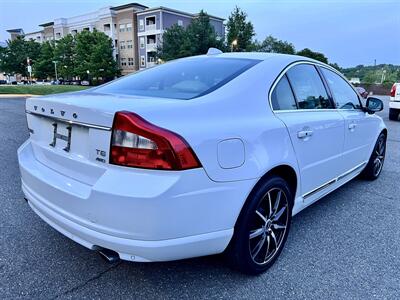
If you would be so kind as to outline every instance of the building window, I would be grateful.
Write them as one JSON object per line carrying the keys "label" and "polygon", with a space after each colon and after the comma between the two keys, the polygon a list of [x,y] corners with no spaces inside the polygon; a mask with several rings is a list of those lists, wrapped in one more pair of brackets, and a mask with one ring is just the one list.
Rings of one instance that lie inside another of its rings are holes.
{"label": "building window", "polygon": [[145,67],[145,56],[141,56],[140,59],[140,65],[141,67]]}
{"label": "building window", "polygon": [[88,27],[86,27],[81,30],[85,31],[90,31],[90,28]]}
{"label": "building window", "polygon": [[125,24],[120,24],[119,27],[119,32],[125,32]]}
{"label": "building window", "polygon": [[76,30],[77,29],[71,31],[72,36],[73,35],[75,35],[79,32]]}
{"label": "building window", "polygon": [[140,37],[140,48],[143,49],[145,48],[145,38],[144,37]]}
{"label": "building window", "polygon": [[57,32],[59,33],[56,33],[56,38],[59,39],[61,38],[61,33]]}
{"label": "building window", "polygon": [[128,65],[130,66],[134,66],[134,62],[133,58],[128,58]]}
{"label": "building window", "polygon": [[155,44],[156,42],[156,35],[151,35],[147,36],[147,44]]}
{"label": "building window", "polygon": [[156,30],[156,17],[154,16],[150,17],[147,17],[146,20],[146,31],[151,31]]}
{"label": "building window", "polygon": [[128,49],[132,49],[133,47],[133,45],[132,40],[127,40],[127,47]]}
{"label": "building window", "polygon": [[104,24],[103,27],[104,31],[110,31],[111,29],[111,25],[109,24]]}
{"label": "building window", "polygon": [[178,26],[183,26],[183,21],[182,20],[178,20],[177,22]]}
{"label": "building window", "polygon": [[126,30],[127,32],[131,32],[132,30],[132,23],[128,23],[127,25],[126,23]]}
{"label": "building window", "polygon": [[122,66],[126,66],[127,65],[126,60],[126,58],[122,58],[120,59],[121,65]]}
{"label": "building window", "polygon": [[139,30],[142,31],[144,30],[144,20],[143,19],[139,19]]}
{"label": "building window", "polygon": [[125,41],[121,41],[119,42],[120,48],[121,50],[126,48],[125,43]]}
{"label": "building window", "polygon": [[153,17],[147,17],[146,20],[146,26],[152,25],[156,25],[155,24],[156,19],[155,16],[151,16]]}

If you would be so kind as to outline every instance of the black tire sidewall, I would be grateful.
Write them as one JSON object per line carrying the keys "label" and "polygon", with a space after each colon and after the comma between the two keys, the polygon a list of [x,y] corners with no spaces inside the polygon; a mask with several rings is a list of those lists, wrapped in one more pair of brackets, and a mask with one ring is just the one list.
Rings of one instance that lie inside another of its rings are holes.
{"label": "black tire sidewall", "polygon": [[389,110],[389,119],[395,121],[397,121],[399,117],[400,111],[400,110],[391,108]]}
{"label": "black tire sidewall", "polygon": [[[249,196],[240,214],[237,222],[235,226],[234,236],[231,242],[230,249],[230,255],[233,256],[234,264],[243,272],[254,275],[259,274],[263,272],[273,265],[284,247],[290,228],[292,216],[292,211],[294,198],[290,188],[286,181],[280,177],[276,176],[270,176],[261,182],[252,192]],[[285,193],[289,203],[288,222],[287,228],[280,247],[275,255],[267,264],[261,265],[254,262],[251,256],[249,245],[249,226],[251,218],[254,216],[254,212],[265,195],[269,190],[276,187],[282,189]]]}
{"label": "black tire sidewall", "polygon": [[383,165],[385,160],[386,156],[386,147],[387,137],[385,133],[381,132],[377,139],[367,165],[364,170],[362,174],[366,179],[370,180],[374,180],[378,178],[382,172],[383,166],[381,170],[378,175],[374,175],[374,161],[376,156],[375,153],[376,148],[381,138],[383,137],[385,146],[384,157],[382,163]]}

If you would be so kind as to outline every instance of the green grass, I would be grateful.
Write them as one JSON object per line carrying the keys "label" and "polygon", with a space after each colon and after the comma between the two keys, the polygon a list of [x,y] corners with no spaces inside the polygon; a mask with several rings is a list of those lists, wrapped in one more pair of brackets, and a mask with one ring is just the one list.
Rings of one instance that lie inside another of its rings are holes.
{"label": "green grass", "polygon": [[44,95],[60,93],[71,92],[83,90],[89,88],[86,86],[76,86],[70,85],[72,86],[64,85],[18,85],[20,86],[14,85],[0,85],[0,94],[25,94],[40,95]]}

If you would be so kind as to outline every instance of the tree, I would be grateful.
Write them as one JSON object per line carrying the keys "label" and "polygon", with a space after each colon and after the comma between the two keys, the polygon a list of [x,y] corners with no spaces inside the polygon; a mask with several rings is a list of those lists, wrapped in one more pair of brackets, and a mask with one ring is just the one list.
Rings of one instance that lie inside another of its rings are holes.
{"label": "tree", "polygon": [[36,61],[35,65],[34,72],[35,77],[41,79],[45,79],[49,77],[53,77],[55,74],[55,70],[53,62],[54,58],[54,44],[48,41],[47,41],[42,44],[38,58]]}
{"label": "tree", "polygon": [[340,66],[336,63],[329,63],[330,66],[341,72],[342,70]]}
{"label": "tree", "polygon": [[188,56],[191,54],[186,48],[188,47],[186,45],[184,49],[183,46],[188,44],[186,30],[181,26],[175,24],[165,31],[163,35],[163,41],[157,50],[157,57],[161,58],[161,59],[166,61]]}
{"label": "tree", "polygon": [[33,40],[27,41],[24,40],[23,36],[19,36],[15,39],[7,42],[7,46],[2,52],[2,56],[0,64],[0,69],[4,72],[11,74],[20,74],[24,76],[28,76],[27,67],[27,59],[28,57],[32,60],[33,68],[40,52],[41,45]]}
{"label": "tree", "polygon": [[379,82],[379,77],[378,73],[374,70],[369,70],[371,71],[367,71],[363,78],[363,82],[365,83],[372,84]]}
{"label": "tree", "polygon": [[236,6],[234,10],[231,14],[228,19],[227,26],[227,46],[231,48],[233,52],[234,51],[243,51],[247,50],[251,47],[253,38],[255,34],[253,25],[250,21],[246,21],[248,15]]}
{"label": "tree", "polygon": [[210,23],[209,16],[202,10],[195,19],[194,18],[186,29],[181,26],[175,25],[172,26],[164,32],[162,44],[157,48],[157,57],[158,57],[166,61],[183,57],[203,54],[207,53],[208,49],[212,47],[218,48],[224,51],[224,43],[223,39],[218,37],[213,27]]}
{"label": "tree", "polygon": [[320,61],[324,63],[328,63],[328,59],[326,58],[324,54],[317,52],[315,52],[309,49],[310,48],[306,48],[302,50],[298,52],[297,51],[297,55],[303,56],[314,59]]}
{"label": "tree", "polygon": [[210,47],[221,48],[223,47],[223,41],[218,39],[217,35],[214,28],[210,23],[209,17],[202,9],[197,17],[192,20],[191,24],[187,27],[186,32],[187,37],[184,41],[183,49],[187,49],[190,55],[198,55],[207,53],[207,52]]}
{"label": "tree", "polygon": [[97,77],[108,78],[112,78],[120,73],[116,62],[113,56],[113,48],[112,41],[108,36],[101,32],[94,30],[93,32],[87,31],[83,31],[75,36],[76,41],[75,50],[75,63],[74,74],[78,76],[82,79],[99,78]]}
{"label": "tree", "polygon": [[108,36],[103,33],[98,31],[94,31],[93,33],[95,43],[92,50],[90,57],[90,67],[89,69],[93,77],[98,79],[100,77],[104,80],[105,78],[109,79],[113,79],[117,75],[119,75],[119,70],[118,65],[113,56],[113,42]]}
{"label": "tree", "polygon": [[270,35],[266,37],[262,43],[260,43],[256,41],[254,44],[254,51],[261,52],[281,53],[286,54],[295,54],[295,48],[293,44],[286,41],[280,40],[277,39]]}
{"label": "tree", "polygon": [[57,67],[58,72],[63,79],[70,80],[74,75],[75,62],[74,64],[75,57],[75,40],[73,36],[69,34],[57,41],[56,46],[54,50],[54,60],[58,62]]}

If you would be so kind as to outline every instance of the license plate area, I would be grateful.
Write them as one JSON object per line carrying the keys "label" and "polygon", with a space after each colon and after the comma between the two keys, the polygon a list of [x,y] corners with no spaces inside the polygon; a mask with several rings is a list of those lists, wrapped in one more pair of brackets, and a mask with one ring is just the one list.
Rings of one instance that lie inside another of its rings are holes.
{"label": "license plate area", "polygon": [[53,122],[52,125],[53,129],[52,140],[49,146],[54,147],[52,148],[59,147],[66,152],[70,152],[71,148],[72,133],[73,127],[71,124],[60,123],[58,122]]}

